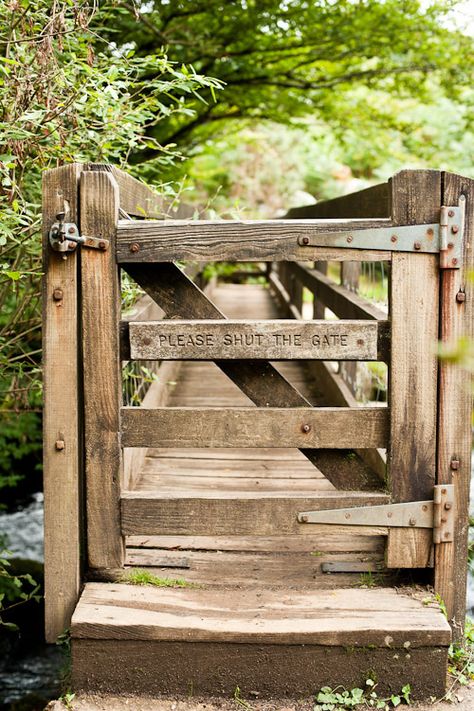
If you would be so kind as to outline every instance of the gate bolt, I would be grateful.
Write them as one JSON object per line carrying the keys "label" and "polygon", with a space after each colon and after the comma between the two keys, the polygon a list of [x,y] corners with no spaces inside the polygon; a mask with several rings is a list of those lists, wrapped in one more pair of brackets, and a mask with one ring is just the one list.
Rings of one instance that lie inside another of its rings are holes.
{"label": "gate bolt", "polygon": [[65,444],[64,440],[57,440],[55,443],[55,449],[59,451],[63,450],[65,448]]}
{"label": "gate bolt", "polygon": [[459,303],[464,303],[466,299],[466,295],[464,291],[461,290],[457,292],[456,297],[456,301]]}
{"label": "gate bolt", "polygon": [[55,288],[53,291],[53,300],[55,301],[59,301],[63,299],[63,292],[61,288]]}

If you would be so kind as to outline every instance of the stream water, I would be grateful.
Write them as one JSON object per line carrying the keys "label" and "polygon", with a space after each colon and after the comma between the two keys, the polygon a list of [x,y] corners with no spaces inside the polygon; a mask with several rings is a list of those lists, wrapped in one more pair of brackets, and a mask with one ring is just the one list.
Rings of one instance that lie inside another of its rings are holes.
{"label": "stream water", "polygon": [[[43,608],[38,607],[35,613],[37,619],[29,622],[27,628],[22,630],[19,640],[4,649],[0,644],[0,711],[14,708],[29,709],[43,709],[42,703],[58,695],[61,674],[64,658],[59,649],[50,645],[45,645],[41,637]],[[0,514],[0,536],[6,536],[13,557],[39,563],[43,562],[43,497],[41,493],[35,493],[30,504],[12,513]],[[467,597],[468,613],[474,617],[474,577],[471,573],[468,580]],[[474,502],[474,475],[471,479],[471,502]],[[14,706],[20,700],[26,701],[26,705]],[[474,527],[470,534],[474,540]],[[474,455],[472,463],[474,472]],[[29,697],[31,704],[27,702]]]}

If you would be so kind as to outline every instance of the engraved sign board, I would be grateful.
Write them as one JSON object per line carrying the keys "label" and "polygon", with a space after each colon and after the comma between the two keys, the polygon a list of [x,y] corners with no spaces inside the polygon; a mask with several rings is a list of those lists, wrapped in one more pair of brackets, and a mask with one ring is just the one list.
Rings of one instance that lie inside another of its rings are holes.
{"label": "engraved sign board", "polygon": [[329,360],[361,360],[366,361],[382,359],[386,348],[387,322],[351,320],[328,321],[324,320],[305,321],[277,320],[207,320],[185,321],[170,320],[155,322],[129,322],[130,354],[132,360],[187,360],[254,359],[279,360],[306,359]]}

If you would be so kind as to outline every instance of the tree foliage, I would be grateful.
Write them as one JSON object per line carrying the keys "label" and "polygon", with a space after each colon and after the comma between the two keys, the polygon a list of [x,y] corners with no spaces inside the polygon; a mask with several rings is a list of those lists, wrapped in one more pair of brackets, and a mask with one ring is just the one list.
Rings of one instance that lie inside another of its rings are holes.
{"label": "tree foliage", "polygon": [[[110,35],[118,44],[132,40],[135,51],[141,56],[149,56],[165,45],[172,60],[190,63],[200,72],[221,79],[226,84],[218,102],[195,103],[195,116],[174,116],[150,129],[148,133],[162,142],[196,144],[224,123],[238,119],[288,121],[309,115],[315,116],[326,125],[343,130],[357,122],[359,128],[373,121],[396,124],[399,117],[384,113],[384,96],[416,97],[430,103],[433,90],[455,98],[471,82],[472,40],[447,24],[452,2],[423,3],[413,0],[265,0],[152,0],[143,4],[122,0]],[[380,105],[372,104],[365,94],[353,94],[358,86],[379,93]],[[136,161],[148,160],[155,155],[151,148],[133,156]]]}

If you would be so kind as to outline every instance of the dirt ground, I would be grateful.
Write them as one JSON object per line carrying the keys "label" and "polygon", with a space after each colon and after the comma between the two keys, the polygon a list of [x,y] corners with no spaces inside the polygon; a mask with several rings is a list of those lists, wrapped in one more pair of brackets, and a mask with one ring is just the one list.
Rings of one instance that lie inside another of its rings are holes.
{"label": "dirt ground", "polygon": [[[67,705],[60,701],[53,702],[47,707],[47,711],[63,711],[67,709],[71,711],[241,711],[245,709],[249,711],[312,711],[315,700],[309,699],[293,702],[286,700],[269,700],[261,701],[249,699],[242,700],[210,698],[176,699],[169,698],[155,699],[139,697],[122,697],[78,696],[71,701]],[[441,701],[425,704],[414,704],[409,707],[400,705],[399,709],[409,708],[415,711],[474,711],[474,684],[468,687],[458,687],[453,693],[453,702],[449,703]]]}

